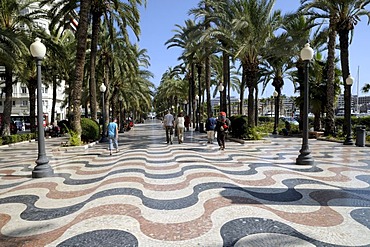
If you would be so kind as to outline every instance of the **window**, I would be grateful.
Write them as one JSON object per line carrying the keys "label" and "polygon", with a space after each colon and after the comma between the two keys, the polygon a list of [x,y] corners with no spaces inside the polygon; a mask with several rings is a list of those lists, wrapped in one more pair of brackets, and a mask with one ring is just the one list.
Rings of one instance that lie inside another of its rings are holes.
{"label": "window", "polygon": [[26,94],[27,92],[27,88],[25,87],[21,87],[21,92],[22,94]]}
{"label": "window", "polygon": [[0,101],[0,106],[2,106],[2,101]]}
{"label": "window", "polygon": [[48,92],[48,88],[42,87],[41,90],[44,95],[44,93],[47,94]]}
{"label": "window", "polygon": [[16,105],[14,100],[12,103],[13,107],[14,106]]}
{"label": "window", "polygon": [[27,100],[23,100],[21,104],[21,106],[28,106],[28,101]]}

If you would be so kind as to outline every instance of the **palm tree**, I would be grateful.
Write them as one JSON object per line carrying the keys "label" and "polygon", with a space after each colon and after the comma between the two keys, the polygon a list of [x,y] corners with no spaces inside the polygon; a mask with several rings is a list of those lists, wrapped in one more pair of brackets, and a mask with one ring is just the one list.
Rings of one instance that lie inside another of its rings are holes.
{"label": "palm tree", "polygon": [[266,63],[264,67],[265,68],[262,74],[265,79],[264,84],[264,88],[266,87],[268,82],[272,80],[272,85],[277,93],[275,104],[275,120],[279,118],[280,102],[280,98],[282,94],[282,89],[284,85],[284,78],[286,75],[287,71],[293,67],[292,57],[294,57],[296,51],[295,46],[287,33],[283,33],[279,35],[272,37],[268,42],[267,48],[264,52],[262,56],[264,57]]}
{"label": "palm tree", "polygon": [[27,36],[24,30],[19,27],[23,26],[28,27],[29,30],[33,30],[32,21],[33,16],[39,14],[36,12],[26,15],[22,15],[21,11],[26,8],[31,3],[21,3],[15,0],[1,0],[0,17],[0,57],[1,65],[5,67],[5,86],[4,90],[5,94],[3,117],[2,135],[10,135],[10,128],[12,105],[13,79],[13,75],[22,74],[20,69],[23,65],[24,61],[22,57],[30,56],[28,47],[25,43],[28,41]]}
{"label": "palm tree", "polygon": [[260,57],[268,41],[272,36],[274,31],[276,31],[280,24],[280,11],[273,11],[273,8],[275,1],[264,0],[260,1],[256,0],[239,1],[233,0],[231,8],[235,15],[233,22],[235,26],[234,33],[235,33],[233,46],[236,51],[235,56],[241,60],[243,71],[241,93],[242,95],[244,92],[244,86],[248,87],[248,124],[251,128],[255,126],[255,110],[254,91],[257,86],[259,70],[259,66],[261,62]]}
{"label": "palm tree", "polygon": [[[217,51],[218,46],[217,41],[208,35],[202,35],[202,33],[198,33],[202,36],[198,37],[198,42],[200,46],[204,47],[202,52],[203,54],[201,58],[204,62],[205,76],[205,86],[207,101],[207,115],[212,114],[211,98],[211,94],[210,90],[211,86],[211,61],[210,56]],[[215,24],[214,23],[215,18],[212,17],[217,5],[211,0],[203,0],[198,3],[198,8],[191,9],[189,12],[190,14],[194,14],[196,18],[200,20],[198,24],[200,30],[204,30],[204,33],[208,33],[211,29],[211,24]]]}
{"label": "palm tree", "polygon": [[175,34],[172,38],[165,42],[165,45],[168,45],[167,48],[178,47],[183,49],[182,55],[178,58],[183,60],[185,64],[187,74],[186,76],[189,80],[190,85],[189,94],[189,103],[191,107],[192,111],[193,122],[195,122],[195,113],[194,115],[195,107],[195,98],[196,92],[195,85],[195,79],[196,71],[195,67],[198,60],[197,47],[197,41],[200,36],[200,30],[196,26],[195,21],[188,19],[183,26],[176,24],[175,26],[179,29],[175,30]]}
{"label": "palm tree", "polygon": [[[101,29],[101,18],[104,14],[105,21],[103,22],[113,36],[114,25],[119,27],[126,43],[129,43],[127,26],[131,28],[136,37],[139,37],[140,33],[139,19],[140,17],[138,10],[137,5],[142,5],[142,0],[129,1],[128,3],[116,0],[105,1],[97,0],[92,0],[92,36],[91,41],[90,64],[90,97],[91,115],[93,119],[97,119],[96,92],[96,81],[95,77],[96,61],[99,33]],[[111,42],[115,42],[112,39]]]}
{"label": "palm tree", "polygon": [[232,33],[233,27],[232,21],[233,17],[233,13],[229,7],[231,1],[225,1],[205,0],[203,5],[213,6],[210,8],[200,8],[194,12],[195,15],[202,16],[211,24],[204,32],[202,35],[202,39],[206,39],[210,41],[214,44],[214,48],[213,52],[222,51],[222,73],[218,74],[222,77],[222,81],[218,82],[224,86],[221,98],[220,110],[227,112],[230,112],[230,104],[227,110],[227,95],[230,101],[230,91],[231,87],[230,82],[230,65],[231,47],[233,35]]}
{"label": "palm tree", "polygon": [[[331,1],[321,0],[301,0],[302,5],[301,9],[312,19],[329,19],[329,31],[328,54],[328,81],[327,96],[328,100],[327,107],[327,121],[326,130],[327,134],[332,134],[334,131],[334,78],[335,42],[336,34],[339,33],[341,61],[343,84],[344,86],[346,79],[350,73],[349,68],[349,57],[348,53],[349,41],[349,36],[350,32],[353,32],[355,26],[360,19],[360,16],[365,15],[369,16],[369,12],[364,7],[370,3],[368,0],[335,0]],[[350,94],[349,87],[345,86],[345,104],[348,105],[348,99]]]}
{"label": "palm tree", "polygon": [[86,49],[87,33],[89,24],[89,20],[88,16],[90,11],[91,0],[81,0],[80,3],[79,19],[79,23],[77,29],[76,37],[77,43],[74,78],[72,84],[73,91],[72,96],[73,116],[71,125],[73,129],[77,134],[80,139],[82,131],[80,122],[81,120],[81,112],[80,108],[81,104],[81,97],[82,91],[84,66],[85,62],[86,53]]}

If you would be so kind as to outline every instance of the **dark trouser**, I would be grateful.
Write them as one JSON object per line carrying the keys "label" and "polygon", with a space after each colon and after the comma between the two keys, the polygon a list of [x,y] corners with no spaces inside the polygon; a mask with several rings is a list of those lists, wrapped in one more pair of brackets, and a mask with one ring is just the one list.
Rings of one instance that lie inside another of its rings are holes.
{"label": "dark trouser", "polygon": [[223,131],[217,131],[217,141],[219,146],[224,148],[225,146],[225,141],[226,133]]}
{"label": "dark trouser", "polygon": [[170,142],[172,143],[173,139],[173,126],[167,126],[165,127],[166,133],[166,139],[167,143],[171,143]]}

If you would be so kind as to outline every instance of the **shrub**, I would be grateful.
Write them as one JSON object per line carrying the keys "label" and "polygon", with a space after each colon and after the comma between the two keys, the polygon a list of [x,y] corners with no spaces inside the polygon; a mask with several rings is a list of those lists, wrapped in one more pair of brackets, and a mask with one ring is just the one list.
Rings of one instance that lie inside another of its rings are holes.
{"label": "shrub", "polygon": [[78,132],[76,132],[72,130],[68,130],[68,133],[70,137],[69,138],[69,142],[71,146],[79,146],[81,145],[81,141],[77,133]]}
{"label": "shrub", "polygon": [[259,116],[258,119],[259,122],[263,122],[267,123],[268,122],[272,122],[273,124],[274,120],[274,117],[266,116]]}
{"label": "shrub", "polygon": [[262,139],[262,136],[257,128],[250,128],[248,125],[248,121],[247,116],[243,116],[237,115],[238,116],[234,116],[230,117],[231,124],[231,128],[232,132],[231,133],[233,137],[241,139],[254,140],[258,140]]}
{"label": "shrub", "polygon": [[81,121],[81,125],[82,131],[81,136],[81,140],[84,142],[94,141],[99,139],[100,132],[100,128],[98,123],[95,121],[91,119],[87,118],[82,118]]}
{"label": "shrub", "polygon": [[4,145],[8,144],[15,143],[17,142],[19,137],[18,136],[20,135],[9,135],[7,136],[3,136],[2,138],[2,142]]}
{"label": "shrub", "polygon": [[230,118],[231,124],[232,136],[236,138],[240,138],[243,139],[247,138],[248,127],[247,118],[246,116],[234,116]]}
{"label": "shrub", "polygon": [[68,120],[62,120],[58,122],[58,126],[60,127],[61,134],[68,133],[69,129],[71,129],[70,124]]}

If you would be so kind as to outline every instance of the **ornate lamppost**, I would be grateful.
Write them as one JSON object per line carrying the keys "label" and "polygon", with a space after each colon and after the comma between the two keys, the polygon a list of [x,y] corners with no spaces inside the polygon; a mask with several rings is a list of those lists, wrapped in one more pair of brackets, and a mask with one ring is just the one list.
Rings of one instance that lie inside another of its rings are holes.
{"label": "ornate lamppost", "polygon": [[305,66],[304,87],[304,96],[303,119],[303,131],[302,146],[300,152],[300,154],[296,160],[296,164],[303,165],[312,165],[314,164],[314,160],[310,153],[308,141],[308,120],[309,98],[309,88],[308,84],[309,74],[309,64],[313,57],[313,50],[310,46],[308,42],[303,49],[302,49],[300,54],[301,58],[304,62]]}
{"label": "ornate lamppost", "polygon": [[122,95],[119,96],[120,108],[120,112],[119,117],[120,121],[119,124],[120,128],[119,129],[119,133],[123,133],[124,132],[123,127],[123,113],[122,109],[123,99]]}
{"label": "ornate lamppost", "polygon": [[195,131],[199,131],[199,125],[198,123],[200,119],[198,118],[200,118],[199,103],[199,95],[196,95],[195,98],[197,104],[196,111],[196,122]]}
{"label": "ornate lamppost", "polygon": [[275,135],[277,134],[278,116],[279,117],[277,100],[278,92],[275,90],[273,93],[274,103],[275,103],[274,124],[274,128],[272,134]]}
{"label": "ornate lamppost", "polygon": [[41,86],[42,88],[41,77],[41,63],[46,53],[46,48],[39,38],[36,38],[34,43],[31,44],[30,49],[32,56],[36,59],[37,73],[37,105],[38,139],[38,159],[34,162],[37,164],[32,172],[32,177],[35,178],[49,177],[54,174],[53,170],[49,164],[49,161],[46,155],[45,146],[45,136],[43,124],[43,110],[42,97],[42,93]]}
{"label": "ornate lamppost", "polygon": [[108,141],[106,135],[106,128],[105,124],[106,120],[105,103],[105,95],[106,87],[104,83],[102,83],[99,89],[102,95],[102,115],[103,119],[102,134],[100,142],[106,142]]}
{"label": "ornate lamppost", "polygon": [[218,86],[218,90],[220,93],[220,112],[224,110],[223,103],[222,95],[224,90],[224,87],[222,83],[221,82]]}
{"label": "ornate lamppost", "polygon": [[348,92],[349,97],[348,97],[346,102],[345,103],[345,113],[346,131],[346,138],[343,144],[346,145],[353,145],[352,135],[351,116],[351,101],[352,103],[351,94],[351,87],[354,81],[354,78],[349,74],[347,78],[346,79],[346,85]]}
{"label": "ornate lamppost", "polygon": [[187,115],[188,114],[187,111],[187,105],[188,103],[186,99],[183,101],[184,107],[183,111],[184,109],[184,114]]}
{"label": "ornate lamppost", "polygon": [[237,115],[241,115],[242,113],[241,114],[242,107],[240,106],[241,102],[240,97],[237,102],[238,104],[237,111]]}

